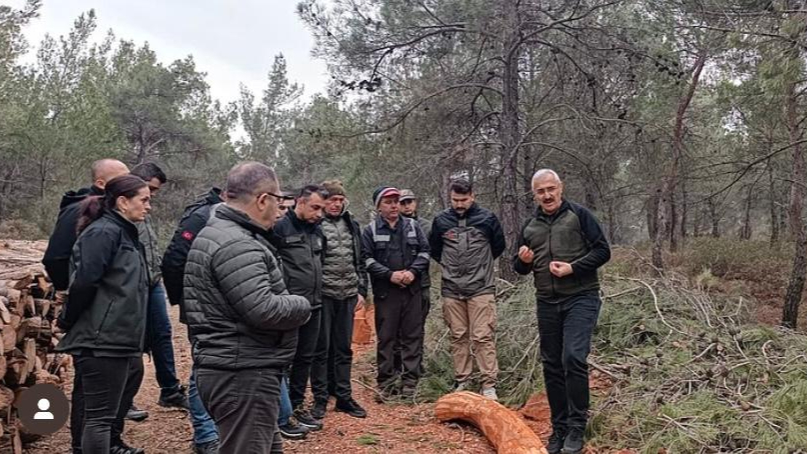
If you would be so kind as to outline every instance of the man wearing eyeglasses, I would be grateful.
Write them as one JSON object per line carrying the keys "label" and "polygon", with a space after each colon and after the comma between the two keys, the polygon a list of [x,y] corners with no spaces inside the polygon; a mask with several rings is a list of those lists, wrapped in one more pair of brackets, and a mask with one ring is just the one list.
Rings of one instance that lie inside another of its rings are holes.
{"label": "man wearing eyeglasses", "polygon": [[286,285],[291,294],[303,296],[311,303],[312,311],[310,320],[299,329],[297,347],[289,378],[289,395],[294,411],[294,416],[298,423],[312,430],[319,430],[323,427],[320,420],[312,416],[304,406],[306,388],[308,384],[319,335],[322,313],[321,308],[322,304],[323,250],[325,246],[325,238],[319,225],[324,215],[325,200],[329,196],[324,187],[317,185],[306,185],[297,196],[295,207],[287,212],[286,216],[279,220],[273,229],[270,238],[282,261]]}
{"label": "man wearing eyeglasses", "polygon": [[550,454],[577,454],[582,452],[589,405],[589,383],[587,357],[590,351],[592,333],[596,324],[600,309],[598,269],[610,259],[610,249],[599,223],[588,209],[563,199],[563,184],[555,171],[543,169],[535,173],[532,180],[534,198],[538,206],[535,216],[526,223],[521,232],[518,242],[519,250],[513,261],[516,272],[526,275],[533,272],[536,292],[539,336],[545,386],[550,407],[553,431],[546,448]]}

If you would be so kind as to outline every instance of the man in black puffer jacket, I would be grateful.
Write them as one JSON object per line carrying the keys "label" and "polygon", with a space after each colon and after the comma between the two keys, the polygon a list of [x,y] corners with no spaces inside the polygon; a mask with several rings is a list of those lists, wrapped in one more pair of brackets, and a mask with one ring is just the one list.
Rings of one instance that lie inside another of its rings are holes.
{"label": "man in black puffer jacket", "polygon": [[228,175],[225,204],[218,206],[213,216],[194,241],[188,256],[185,273],[184,298],[185,313],[191,338],[195,346],[194,357],[199,393],[220,431],[220,454],[255,452],[282,452],[282,441],[277,429],[280,377],[292,360],[296,349],[298,328],[310,318],[311,306],[305,297],[288,294],[278,262],[265,238],[275,221],[277,208],[282,198],[277,177],[271,168],[256,162],[247,162],[234,167]]}
{"label": "man in black puffer jacket", "polygon": [[325,200],[328,194],[322,186],[308,185],[303,188],[296,200],[296,205],[272,229],[270,240],[277,250],[283,264],[285,282],[291,294],[303,296],[311,303],[312,311],[310,320],[299,329],[298,343],[289,378],[289,394],[295,417],[300,424],[313,430],[319,430],[323,427],[321,421],[313,416],[304,407],[305,393],[309,380],[318,341],[321,322],[323,263],[323,252],[325,245],[325,238],[319,225],[324,213]]}

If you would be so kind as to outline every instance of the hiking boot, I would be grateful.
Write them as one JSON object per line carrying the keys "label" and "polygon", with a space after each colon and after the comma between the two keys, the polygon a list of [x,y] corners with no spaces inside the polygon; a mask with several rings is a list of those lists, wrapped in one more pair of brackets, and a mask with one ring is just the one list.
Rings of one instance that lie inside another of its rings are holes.
{"label": "hiking boot", "polygon": [[563,448],[561,452],[563,454],[581,454],[583,450],[584,442],[584,429],[574,427],[570,428],[565,440]]}
{"label": "hiking boot", "polygon": [[199,445],[195,445],[195,454],[219,454],[219,448],[220,444],[218,439]]}
{"label": "hiking boot", "polygon": [[323,422],[313,417],[308,411],[301,407],[294,411],[294,416],[298,423],[303,426],[307,428],[311,431],[320,431],[323,427]]}
{"label": "hiking boot", "polygon": [[364,418],[368,415],[365,409],[363,409],[352,397],[346,400],[337,400],[335,408],[336,411],[345,412],[350,416],[356,418]]}
{"label": "hiking boot", "polygon": [[284,425],[278,426],[281,436],[284,438],[292,440],[298,440],[306,438],[307,435],[310,429],[300,424],[293,419],[295,418],[290,418],[288,422]]}
{"label": "hiking boot", "polygon": [[555,428],[552,433],[548,440],[546,447],[548,454],[560,454],[564,444],[565,439],[567,434],[567,430],[563,429]]}
{"label": "hiking boot", "polygon": [[128,446],[123,442],[110,448],[110,454],[144,454],[145,450],[141,448],[135,448]]}
{"label": "hiking boot", "polygon": [[324,419],[327,409],[327,401],[315,401],[310,412],[311,416],[315,419],[320,420]]}
{"label": "hiking boot", "polygon": [[488,388],[483,388],[481,391],[481,395],[486,398],[494,401],[498,402],[498,398],[495,387],[486,387]]}
{"label": "hiking boot", "polygon": [[469,387],[469,385],[467,381],[456,381],[454,387],[453,392],[459,392],[468,391]]}
{"label": "hiking boot", "polygon": [[125,418],[137,422],[141,422],[148,418],[149,414],[147,411],[139,409],[133,404],[127,412]]}
{"label": "hiking boot", "polygon": [[174,390],[166,392],[162,392],[158,402],[160,406],[168,408],[180,408],[185,410],[189,410],[189,402],[185,386],[179,386]]}
{"label": "hiking boot", "polygon": [[416,394],[416,386],[414,385],[403,385],[400,395],[401,399],[406,400],[413,400]]}

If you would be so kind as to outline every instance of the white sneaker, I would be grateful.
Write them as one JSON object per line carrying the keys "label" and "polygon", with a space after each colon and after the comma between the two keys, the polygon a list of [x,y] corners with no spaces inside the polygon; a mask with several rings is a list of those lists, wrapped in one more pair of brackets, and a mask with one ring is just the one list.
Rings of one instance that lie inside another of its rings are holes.
{"label": "white sneaker", "polygon": [[458,382],[456,385],[456,389],[455,387],[454,392],[459,392],[468,391],[468,386],[467,382]]}
{"label": "white sneaker", "polygon": [[481,391],[482,396],[491,400],[496,401],[498,402],[498,398],[495,387],[489,387],[487,388],[483,388]]}

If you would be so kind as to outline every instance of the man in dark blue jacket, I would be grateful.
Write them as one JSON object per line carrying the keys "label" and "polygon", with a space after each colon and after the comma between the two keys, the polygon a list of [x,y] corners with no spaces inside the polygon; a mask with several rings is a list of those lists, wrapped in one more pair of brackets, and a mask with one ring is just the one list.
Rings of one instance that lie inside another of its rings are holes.
{"label": "man in dark blue jacket", "polygon": [[533,273],[535,282],[541,354],[546,391],[551,411],[553,432],[546,447],[550,454],[577,454],[583,451],[583,440],[589,406],[589,385],[587,357],[590,351],[592,333],[597,321],[600,308],[598,269],[610,259],[610,248],[597,220],[586,208],[563,199],[563,183],[553,170],[545,169],[537,171],[532,180],[534,197],[539,206],[534,217],[524,225],[518,243],[520,248],[513,260],[515,270],[521,274]]}
{"label": "man in dark blue jacket", "polygon": [[[399,190],[391,187],[381,187],[374,192],[373,199],[379,216],[362,231],[362,253],[367,271],[371,278],[375,305],[375,320],[377,335],[377,383],[381,400],[390,398],[399,391],[397,380],[400,372],[401,384],[400,392],[403,398],[413,398],[420,375],[420,365],[422,353],[423,332],[422,301],[421,297],[422,287],[421,280],[428,267],[430,258],[428,241],[417,222],[399,215]],[[402,372],[396,369],[394,358],[396,341],[401,345]]]}

